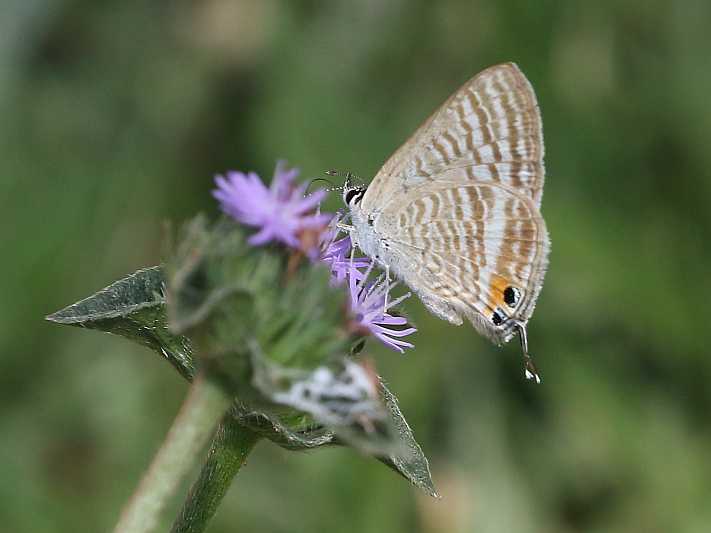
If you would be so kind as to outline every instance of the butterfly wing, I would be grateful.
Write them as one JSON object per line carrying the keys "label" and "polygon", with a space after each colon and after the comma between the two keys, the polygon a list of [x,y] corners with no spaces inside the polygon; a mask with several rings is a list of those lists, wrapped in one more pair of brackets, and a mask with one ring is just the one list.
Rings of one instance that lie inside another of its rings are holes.
{"label": "butterfly wing", "polygon": [[532,200],[503,185],[493,183],[450,185],[436,183],[424,185],[410,191],[398,202],[391,202],[376,220],[375,229],[403,261],[410,260],[398,273],[436,315],[456,323],[461,323],[461,317],[466,317],[483,334],[498,343],[508,341],[513,334],[516,322],[525,325],[533,311],[547,265],[549,243],[545,224]]}
{"label": "butterfly wing", "polygon": [[444,103],[386,162],[370,184],[361,203],[363,210],[373,212],[411,187],[434,181],[467,182],[490,182],[503,184],[530,198],[536,207],[540,207],[544,177],[544,151],[541,118],[535,94],[528,80],[513,62],[489,67],[467,82]]}
{"label": "butterfly wing", "polygon": [[466,83],[445,102],[382,167],[368,188],[360,204],[363,213],[374,221],[374,228],[381,238],[391,243],[392,250],[406,266],[397,272],[435,314],[457,324],[467,317],[479,331],[496,342],[510,340],[516,323],[524,325],[531,316],[546,271],[549,242],[545,224],[539,212],[544,180],[544,150],[540,112],[532,86],[514,63],[506,63],[486,69]]}

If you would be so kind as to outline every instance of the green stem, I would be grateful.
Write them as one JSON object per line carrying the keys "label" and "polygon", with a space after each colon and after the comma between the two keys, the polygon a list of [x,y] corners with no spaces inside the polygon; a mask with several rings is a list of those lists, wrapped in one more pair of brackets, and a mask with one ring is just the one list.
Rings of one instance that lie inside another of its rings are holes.
{"label": "green stem", "polygon": [[228,413],[224,418],[213,439],[207,460],[202,469],[199,477],[192,487],[180,513],[173,526],[171,533],[200,533],[204,531],[229,487],[234,477],[245,462],[247,457],[259,439],[258,435],[247,428],[238,424]]}
{"label": "green stem", "polygon": [[128,504],[124,509],[115,528],[113,533],[148,533],[155,530],[163,510],[182,480],[201,459],[203,450],[209,438],[214,434],[215,426],[229,408],[231,400],[217,384],[199,374],[192,383],[190,391],[165,440]]}

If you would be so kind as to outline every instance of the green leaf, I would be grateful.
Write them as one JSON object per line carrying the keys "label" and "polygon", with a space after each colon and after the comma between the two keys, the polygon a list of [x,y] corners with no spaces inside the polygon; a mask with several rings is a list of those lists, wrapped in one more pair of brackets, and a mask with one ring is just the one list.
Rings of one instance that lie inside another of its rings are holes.
{"label": "green leaf", "polygon": [[416,486],[435,498],[439,497],[432,479],[428,461],[421,448],[415,439],[413,432],[399,408],[397,399],[381,380],[381,395],[390,414],[391,420],[405,448],[405,453],[377,457],[383,462],[407,479]]}
{"label": "green leaf", "polygon": [[186,379],[191,380],[195,371],[192,356],[191,343],[187,337],[173,334],[168,328],[166,314],[164,278],[162,268],[158,266],[150,268],[142,269],[112,284],[89,297],[47,316],[46,319],[56,323],[99,330],[122,336],[155,350],[169,361]]}
{"label": "green leaf", "polygon": [[264,413],[243,411],[239,408],[234,408],[232,412],[233,417],[242,425],[283,448],[296,451],[316,448],[321,446],[336,444],[335,435],[332,431],[322,426],[314,425],[308,425],[301,429],[295,429]]}

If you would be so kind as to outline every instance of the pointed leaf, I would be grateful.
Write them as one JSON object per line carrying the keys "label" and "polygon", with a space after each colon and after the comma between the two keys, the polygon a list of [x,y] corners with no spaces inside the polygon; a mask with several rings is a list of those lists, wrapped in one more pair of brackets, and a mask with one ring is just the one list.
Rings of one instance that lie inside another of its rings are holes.
{"label": "pointed leaf", "polygon": [[233,417],[241,424],[263,437],[288,450],[304,450],[337,443],[333,431],[318,425],[311,425],[302,430],[296,430],[276,419],[261,412],[244,412],[235,407],[232,412]]}
{"label": "pointed leaf", "polygon": [[[91,296],[46,317],[51,322],[98,330],[122,336],[148,347],[167,359],[186,380],[191,381],[195,372],[192,347],[187,337],[172,334],[167,327],[163,269],[158,266],[140,270],[114,283]],[[293,428],[285,422],[261,412],[255,412],[238,403],[233,409],[232,414],[238,421],[279,446],[292,450],[310,449],[335,442],[333,432],[315,424],[305,425],[300,429]]]}
{"label": "pointed leaf", "polygon": [[381,379],[381,392],[383,400],[389,412],[393,424],[404,446],[404,453],[378,457],[378,459],[396,471],[416,486],[420,488],[435,498],[439,497],[431,477],[429,463],[421,448],[415,439],[411,429],[399,408],[396,397],[391,393]]}
{"label": "pointed leaf", "polygon": [[155,267],[142,269],[112,284],[93,295],[46,317],[50,321],[61,324],[100,330],[122,336],[155,350],[166,358],[186,379],[191,379],[194,373],[191,345],[187,337],[173,334],[168,330],[165,310],[164,281],[162,267]]}

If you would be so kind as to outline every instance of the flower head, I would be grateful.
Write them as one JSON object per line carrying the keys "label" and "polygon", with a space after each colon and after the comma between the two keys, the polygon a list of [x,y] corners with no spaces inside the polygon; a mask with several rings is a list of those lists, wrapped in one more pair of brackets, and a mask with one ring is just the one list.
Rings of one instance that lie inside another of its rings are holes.
{"label": "flower head", "polygon": [[337,226],[342,217],[342,213],[337,213],[333,218],[326,231],[323,232],[321,238],[319,259],[329,266],[332,274],[331,282],[334,286],[343,284],[348,274],[352,272],[357,280],[361,280],[363,276],[359,269],[367,268],[371,265],[371,261],[367,258],[363,257],[352,257],[352,242],[350,236],[346,236],[339,239],[340,231]]}
{"label": "flower head", "polygon": [[385,346],[404,354],[404,348],[411,348],[415,345],[399,339],[418,331],[414,328],[396,329],[391,326],[407,326],[407,320],[403,317],[390,315],[387,311],[409,297],[409,293],[386,303],[386,299],[389,292],[395,285],[388,282],[382,274],[375,281],[368,283],[367,279],[372,268],[372,264],[365,274],[361,274],[362,278],[358,281],[356,272],[353,268],[348,272],[349,284],[349,306],[354,325],[358,330],[363,330],[379,339]]}
{"label": "flower head", "polygon": [[312,213],[327,192],[319,190],[305,198],[306,183],[298,186],[293,183],[298,173],[297,169],[287,170],[281,161],[277,165],[271,185],[268,189],[256,173],[227,172],[226,176],[219,175],[214,179],[217,186],[212,195],[219,201],[222,210],[239,222],[260,229],[247,241],[253,245],[261,245],[274,240],[282,242],[294,248],[300,248],[299,234],[305,230],[326,226],[333,216],[329,214],[317,214]]}

